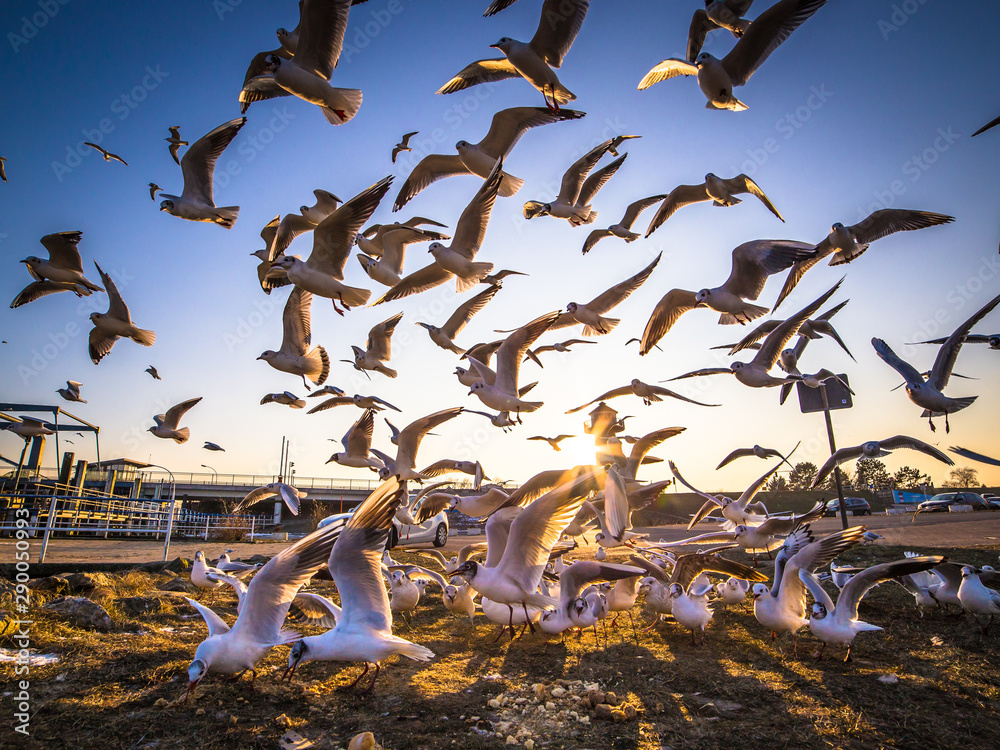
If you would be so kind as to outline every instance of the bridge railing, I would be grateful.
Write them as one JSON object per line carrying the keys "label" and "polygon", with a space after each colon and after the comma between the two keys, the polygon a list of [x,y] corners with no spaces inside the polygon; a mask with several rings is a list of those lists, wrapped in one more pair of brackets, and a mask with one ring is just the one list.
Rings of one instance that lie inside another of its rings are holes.
{"label": "bridge railing", "polygon": [[[43,538],[38,561],[43,562],[49,541],[55,536],[86,538],[137,537],[164,538],[170,521],[171,506],[168,500],[156,501],[111,497],[100,497],[73,495],[43,495],[11,493],[0,495],[0,536],[18,536],[19,540]],[[175,502],[171,536],[233,542],[245,536],[266,533],[273,524],[273,517],[264,515],[225,515],[196,512],[181,508]]]}

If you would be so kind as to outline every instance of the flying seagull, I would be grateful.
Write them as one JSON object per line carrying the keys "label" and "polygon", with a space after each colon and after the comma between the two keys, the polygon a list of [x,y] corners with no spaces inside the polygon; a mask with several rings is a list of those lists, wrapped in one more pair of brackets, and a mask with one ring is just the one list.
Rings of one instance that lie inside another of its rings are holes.
{"label": "flying seagull", "polygon": [[165,414],[158,414],[153,417],[155,425],[147,430],[160,439],[171,439],[180,444],[188,441],[191,430],[187,427],[179,428],[179,422],[188,411],[201,401],[203,397],[196,397],[172,406]]}
{"label": "flying seagull", "polygon": [[330,360],[324,348],[320,345],[310,349],[311,339],[311,314],[312,294],[296,286],[287,299],[282,316],[283,333],[281,346],[278,351],[266,350],[256,359],[263,360],[275,369],[300,376],[306,389],[311,390],[307,382],[307,378],[317,385],[322,385],[328,377],[330,370]]}
{"label": "flying seagull", "polygon": [[402,136],[401,141],[394,146],[392,150],[392,157],[391,155],[392,163],[394,164],[399,153],[406,151],[412,151],[412,148],[409,144],[410,139],[414,136],[418,134],[419,131],[412,131],[414,132],[407,133]]}
{"label": "flying seagull", "polygon": [[180,146],[185,145],[189,145],[187,141],[181,139],[179,133],[180,126],[170,126],[168,129],[170,133],[170,137],[163,139],[170,144],[169,149],[171,155],[176,163],[180,165],[180,161],[178,154]]}
{"label": "flying seagull", "polygon": [[937,459],[948,465],[954,465],[954,461],[940,450],[924,442],[912,437],[899,435],[878,441],[869,441],[856,446],[838,449],[824,464],[817,473],[811,485],[814,489],[840,464],[850,460],[866,458],[871,459],[887,456],[895,449],[906,448],[916,450]]}
{"label": "flying seagull", "polygon": [[745,174],[740,174],[733,178],[720,178],[709,172],[705,177],[705,182],[698,185],[680,185],[668,193],[650,223],[645,234],[647,238],[679,209],[695,203],[712,201],[714,206],[728,207],[742,202],[736,194],[750,194],[756,197],[780,220],[784,222],[783,218],[757,183]]}
{"label": "flying seagull", "polygon": [[126,166],[128,166],[127,162],[122,158],[116,154],[110,152],[98,145],[90,142],[84,142],[84,145],[91,147],[100,153],[106,162],[107,161],[115,160]]}
{"label": "flying seagull", "polygon": [[149,347],[155,343],[156,335],[153,331],[138,328],[133,324],[129,310],[122,298],[112,277],[104,272],[95,261],[95,265],[108,293],[109,307],[106,313],[91,312],[90,319],[94,327],[90,332],[88,346],[90,358],[97,365],[110,351],[119,338],[126,337],[141,345]]}

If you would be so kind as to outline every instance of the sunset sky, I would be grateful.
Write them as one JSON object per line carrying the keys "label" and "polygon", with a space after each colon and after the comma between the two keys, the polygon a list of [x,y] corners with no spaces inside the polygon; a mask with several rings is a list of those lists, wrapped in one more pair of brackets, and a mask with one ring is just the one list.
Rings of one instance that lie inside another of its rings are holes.
{"label": "sunset sky", "polygon": [[[792,35],[735,94],[751,107],[747,112],[709,111],[694,78],[668,80],[640,93],[636,84],[659,60],[684,54],[688,26],[699,1],[595,0],[559,74],[586,118],[533,129],[515,146],[504,169],[526,181],[518,195],[498,200],[479,259],[520,271],[457,338],[466,347],[574,301],[585,302],[664,255],[649,281],[611,314],[623,323],[598,343],[522,366],[521,383],[540,381],[531,396],[546,405],[506,435],[475,414],[460,415],[423,443],[417,466],[442,458],[479,459],[491,477],[521,480],[540,470],[593,461],[593,441],[581,431],[586,412],[563,413],[636,377],[651,383],[730,360],[709,347],[738,340],[747,329],[719,326],[713,311],[690,311],[645,358],[624,342],[641,334],[655,303],[668,289],[715,287],[729,275],[732,248],[754,238],[820,242],[835,221],[854,224],[879,207],[922,209],[956,216],[954,224],[885,237],[849,267],[816,266],[777,312],[783,319],[847,277],[827,306],[851,299],[833,322],[858,362],[828,339],[810,343],[801,369],[846,372],[857,395],[853,409],[833,415],[840,447],[899,434],[1000,457],[996,420],[1000,410],[1000,353],[978,344],[964,347],[954,371],[978,380],[952,379],[945,393],[980,398],[933,433],[868,342],[876,335],[920,369],[931,368],[937,348],[905,343],[946,335],[999,292],[1000,127],[971,139],[971,133],[1000,114],[997,4],[832,0]],[[306,394],[301,381],[255,359],[281,342],[281,311],[290,286],[265,296],[255,278],[260,229],[276,215],[297,211],[318,187],[348,199],[389,174],[396,180],[372,221],[389,222],[420,214],[453,227],[482,181],[458,176],[433,184],[394,215],[391,202],[414,164],[426,153],[453,153],[456,140],[480,141],[496,111],[512,106],[544,106],[541,95],[521,79],[442,96],[433,93],[469,62],[497,54],[487,46],[505,35],[528,41],[538,23],[539,0],[522,0],[493,18],[480,17],[489,0],[372,0],[353,9],[334,85],[363,89],[365,102],[352,122],[332,128],[314,106],[292,96],[256,103],[216,169],[216,204],[242,207],[233,230],[172,218],[150,200],[147,182],[179,195],[183,182],[163,140],[173,124],[189,142],[240,114],[239,90],[252,55],[277,47],[275,29],[297,24],[295,0],[176,0],[170,3],[97,4],[62,0],[11,0],[0,8],[4,106],[0,138],[9,183],[0,185],[0,296],[9,301],[31,280],[20,259],[45,252],[37,240],[48,233],[80,229],[85,274],[99,282],[93,260],[114,276],[136,324],[158,333],[151,350],[124,339],[97,367],[88,359],[89,312],[107,310],[107,296],[50,295],[17,310],[0,309],[0,401],[58,404],[101,427],[102,458],[126,456],[183,471],[270,474],[276,470],[282,435],[290,437],[298,475],[369,478],[368,471],[323,464],[360,411],[348,406],[312,415],[259,401],[267,392]],[[398,426],[451,405],[486,410],[452,374],[458,357],[433,345],[417,321],[441,324],[465,297],[449,284],[401,301],[336,316],[327,300],[316,298],[312,310],[313,343],[324,345],[334,363],[328,383],[399,405]],[[688,429],[652,452],[676,462],[688,480],[706,489],[738,490],[767,470],[766,462],[745,458],[716,473],[713,468],[731,450],[756,443],[784,451],[803,441],[793,459],[822,464],[829,454],[822,414],[800,414],[795,396],[779,407],[777,389],[749,389],[727,376],[674,383],[690,397],[723,406],[709,409],[670,400],[647,407],[633,396],[612,401],[633,436],[675,424]],[[752,196],[730,209],[701,204],[682,209],[646,241],[603,240],[587,257],[579,252],[589,231],[617,221],[630,201],[701,180],[710,171],[727,178],[743,171],[758,182],[787,220],[783,225]],[[642,135],[621,147],[630,157],[594,200],[600,216],[592,227],[575,228],[556,218],[523,219],[524,201],[553,198],[564,170],[589,148],[617,134]],[[372,326],[402,310],[390,364],[400,377],[365,376],[343,362]],[[195,395],[205,397],[184,419],[193,437],[183,446],[151,436],[152,415]],[[885,458],[890,471],[906,464],[928,471],[940,486],[948,467],[912,451]],[[81,381],[87,404],[66,404],[55,392],[67,379]],[[390,150],[404,132],[417,130],[413,151],[391,164]],[[352,257],[346,283],[382,292]],[[735,40],[721,30],[709,36],[706,51],[723,57]],[[526,437],[572,433],[561,454]],[[408,248],[407,273],[430,262],[425,244]],[[960,460],[990,485],[1000,484],[1000,469]],[[95,140],[130,163],[105,162],[83,142]],[[0,455],[16,459],[22,442],[0,432]],[[772,306],[784,274],[770,280],[757,303]],[[577,327],[546,334],[539,344],[580,337]],[[391,451],[386,424],[376,420],[375,446]],[[78,458],[95,459],[92,441],[73,438]],[[974,329],[981,334],[1000,331],[999,310]],[[642,470],[640,480],[668,477],[666,462]],[[289,252],[308,256],[312,234],[298,238]],[[206,439],[227,448],[224,454],[201,449]],[[754,19],[769,6],[762,0],[748,14]],[[155,364],[162,383],[142,371]]]}

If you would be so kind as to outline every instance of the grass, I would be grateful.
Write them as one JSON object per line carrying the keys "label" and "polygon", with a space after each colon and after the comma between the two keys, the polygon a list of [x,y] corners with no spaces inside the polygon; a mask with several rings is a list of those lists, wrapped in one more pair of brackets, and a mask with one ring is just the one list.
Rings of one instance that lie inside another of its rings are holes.
{"label": "grass", "polygon": [[[564,640],[528,637],[489,643],[496,628],[478,614],[475,627],[450,617],[436,592],[422,601],[410,630],[397,623],[397,633],[432,649],[438,656],[428,663],[389,659],[371,695],[337,692],[360,672],[358,666],[327,663],[304,664],[291,686],[273,679],[287,662],[287,649],[277,648],[262,662],[256,690],[211,676],[198,688],[196,700],[185,705],[186,667],[207,629],[179,596],[165,597],[163,611],[131,619],[114,603],[119,597],[149,595],[170,576],[134,573],[107,577],[104,601],[117,630],[99,634],[74,628],[36,607],[53,595],[33,590],[32,648],[61,656],[57,664],[32,669],[31,740],[19,744],[31,748],[206,748],[274,748],[289,728],[323,748],[345,747],[354,734],[370,730],[385,748],[502,748],[510,734],[521,748],[529,738],[536,748],[731,748],[735,747],[964,748],[995,746],[1000,730],[1000,659],[996,652],[1000,628],[984,637],[968,618],[933,613],[922,619],[903,588],[885,583],[861,604],[861,617],[886,629],[857,637],[854,663],[843,664],[839,648],[819,663],[810,658],[816,644],[805,630],[795,660],[786,636],[774,643],[750,613],[718,607],[703,647],[691,647],[688,634],[670,621],[641,636],[637,647],[628,626],[611,631],[608,645],[595,649],[593,632]],[[996,562],[997,549],[917,550],[979,565]],[[587,691],[615,692],[620,722],[599,718],[586,698]],[[871,546],[854,550],[845,560],[866,564],[902,557],[902,548]],[[216,608],[230,623],[235,615],[235,598],[220,595]],[[4,664],[0,676],[10,690],[11,668]],[[639,605],[634,612],[638,624],[651,621]],[[331,582],[317,582],[315,589],[334,595]],[[561,698],[551,695],[556,686],[568,690]],[[0,646],[14,648],[8,636]],[[899,682],[879,681],[888,674]]]}

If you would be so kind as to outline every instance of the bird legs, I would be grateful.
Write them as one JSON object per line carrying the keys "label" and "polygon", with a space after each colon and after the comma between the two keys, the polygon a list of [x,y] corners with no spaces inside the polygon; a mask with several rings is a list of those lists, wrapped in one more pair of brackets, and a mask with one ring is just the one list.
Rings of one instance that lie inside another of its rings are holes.
{"label": "bird legs", "polygon": [[248,668],[226,679],[227,682],[238,682],[247,671],[251,671],[251,681],[248,683],[251,691],[254,691],[254,687],[257,674],[256,670],[252,668]]}
{"label": "bird legs", "polygon": [[[365,661],[365,667],[363,672],[349,685],[336,688],[340,692],[346,692],[354,689],[368,673],[370,670],[370,664]],[[370,684],[361,694],[366,696],[372,690],[379,674],[381,668],[379,663],[375,661],[375,673]]]}
{"label": "bird legs", "polygon": [[821,660],[825,650],[826,646],[826,642],[821,642],[820,648],[814,653],[814,658],[817,662]]}

